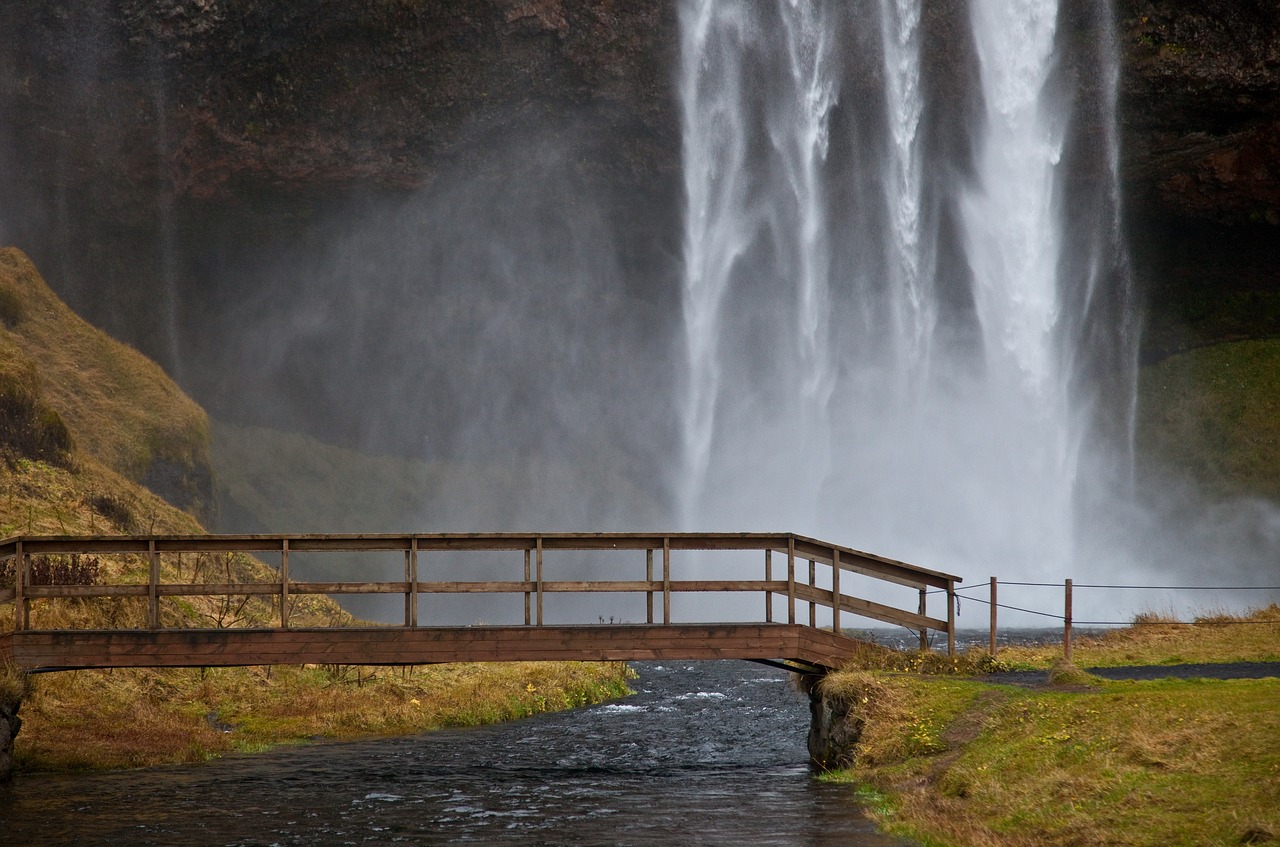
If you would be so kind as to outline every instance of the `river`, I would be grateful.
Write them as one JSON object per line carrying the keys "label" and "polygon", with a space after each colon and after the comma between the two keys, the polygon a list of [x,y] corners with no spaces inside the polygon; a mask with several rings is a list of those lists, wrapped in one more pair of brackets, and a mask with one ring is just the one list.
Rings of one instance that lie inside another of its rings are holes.
{"label": "river", "polygon": [[744,662],[636,663],[635,695],[623,701],[489,727],[449,730],[411,737],[309,745],[223,759],[205,765],[155,768],[90,775],[20,775],[0,792],[0,843],[7,845],[384,845],[401,844],[642,845],[835,845],[873,847],[903,844],[876,833],[853,799],[851,789],[814,780],[807,765],[808,702],[784,672]]}

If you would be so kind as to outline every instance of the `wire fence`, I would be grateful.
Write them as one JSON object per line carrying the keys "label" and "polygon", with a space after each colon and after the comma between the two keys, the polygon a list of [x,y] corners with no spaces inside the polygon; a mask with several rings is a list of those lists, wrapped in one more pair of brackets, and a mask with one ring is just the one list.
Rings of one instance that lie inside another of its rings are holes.
{"label": "wire fence", "polygon": [[[954,590],[955,614],[959,617],[962,601],[970,601],[990,609],[989,650],[993,656],[997,653],[998,609],[1046,619],[1062,626],[1064,655],[1070,661],[1073,627],[1182,627],[1205,626],[1276,626],[1277,620],[1268,617],[1240,616],[1216,612],[1197,615],[1188,621],[1160,613],[1138,614],[1127,620],[1105,620],[1077,619],[1072,615],[1074,593],[1077,589],[1110,591],[1194,591],[1203,595],[1212,592],[1238,592],[1271,593],[1280,592],[1280,585],[1154,585],[1075,583],[1069,579],[1059,583],[1023,581],[999,581],[992,576],[988,585],[974,585]],[[1000,602],[998,591],[1000,586],[1024,588],[1048,588],[1062,591],[1061,612]],[[929,591],[929,594],[947,593],[943,591]],[[1276,599],[1269,598],[1268,603],[1275,605]]]}
{"label": "wire fence", "polygon": [[[1069,614],[1052,612],[1004,603],[995,602],[996,608],[1042,617],[1061,622],[1071,621],[1074,625],[1087,626],[1194,626],[1209,623],[1216,625],[1272,625],[1273,621],[1243,619],[1214,615],[1191,620],[1149,619],[1139,616],[1126,620],[1086,620],[1071,618]],[[1161,585],[1149,585],[1072,583],[1068,581],[1060,583],[1017,581],[1000,581],[997,585],[1006,586],[1065,589],[1069,592],[1077,589],[1112,590],[1183,591],[1211,592],[1222,591],[1262,592],[1280,592],[1280,585],[1267,586]],[[986,586],[973,586],[955,590],[957,604],[963,599],[989,607],[993,604],[989,598],[975,596],[970,592],[986,590]],[[943,594],[943,590],[932,590],[928,594]]]}

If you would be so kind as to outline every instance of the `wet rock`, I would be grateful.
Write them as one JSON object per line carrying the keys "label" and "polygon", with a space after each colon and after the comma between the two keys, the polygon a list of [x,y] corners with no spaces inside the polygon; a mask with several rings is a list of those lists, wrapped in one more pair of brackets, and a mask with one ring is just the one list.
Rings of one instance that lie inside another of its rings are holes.
{"label": "wet rock", "polygon": [[12,777],[14,768],[13,749],[14,741],[22,725],[22,721],[18,714],[18,706],[0,705],[0,781],[6,781]]}

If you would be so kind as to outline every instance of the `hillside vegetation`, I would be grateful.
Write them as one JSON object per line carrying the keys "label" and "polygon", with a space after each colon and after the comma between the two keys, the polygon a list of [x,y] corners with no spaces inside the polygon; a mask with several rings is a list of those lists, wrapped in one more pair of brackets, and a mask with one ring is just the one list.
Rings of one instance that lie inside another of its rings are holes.
{"label": "hillside vegetation", "polygon": [[1191,476],[1210,497],[1257,496],[1280,501],[1280,339],[1229,342],[1181,353],[1140,371],[1137,438],[1144,472],[1149,479],[1156,480],[1166,467]]}
{"label": "hillside vegetation", "polygon": [[[504,665],[445,665],[408,669],[327,667],[82,671],[27,677],[0,667],[0,705],[11,706],[21,695],[24,725],[14,747],[18,766],[27,770],[114,767],[201,760],[224,752],[250,750],[313,738],[422,731],[442,726],[483,723],[625,695],[627,670],[619,663],[537,663]],[[5,248],[0,259],[0,534],[190,534],[204,532],[199,520],[140,484],[152,484],[199,514],[210,506],[209,425],[205,414],[155,364],[80,320],[50,291],[21,252]],[[279,617],[272,598],[170,597],[160,605],[163,624],[181,627],[268,625]],[[32,601],[32,626],[144,627],[143,602],[58,599]],[[55,582],[137,582],[147,570],[142,557],[117,555],[97,557],[32,557],[32,570]],[[271,581],[274,571],[249,556],[162,557],[162,579],[227,582]],[[351,624],[353,618],[325,596],[296,597],[289,618],[297,626]],[[0,604],[0,632],[13,627],[14,605]],[[12,586],[13,568],[0,566],[0,587]]]}

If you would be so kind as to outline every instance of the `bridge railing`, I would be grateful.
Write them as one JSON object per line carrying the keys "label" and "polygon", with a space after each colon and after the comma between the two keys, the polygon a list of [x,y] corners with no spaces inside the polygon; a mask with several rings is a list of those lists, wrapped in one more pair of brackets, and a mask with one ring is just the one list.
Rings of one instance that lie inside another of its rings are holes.
{"label": "bridge railing", "polygon": [[[12,576],[0,589],[0,603],[12,603],[14,631],[31,630],[34,601],[65,598],[143,598],[146,604],[145,627],[162,630],[161,598],[255,596],[279,599],[272,628],[289,629],[292,600],[307,595],[404,595],[404,627],[419,628],[420,599],[434,595],[523,594],[525,626],[543,626],[545,597],[553,594],[606,592],[644,594],[647,624],[672,624],[672,595],[695,592],[752,592],[762,594],[764,622],[819,626],[818,608],[833,629],[841,630],[848,614],[919,631],[923,645],[930,630],[946,633],[949,649],[954,650],[956,576],[795,534],[731,533],[636,534],[632,533],[458,534],[420,534],[125,536],[20,536],[0,542],[0,566]],[[403,556],[404,579],[391,581],[318,581],[299,579],[290,573],[291,553],[395,553]],[[161,557],[185,554],[279,556],[272,581],[175,581],[172,567],[165,577]],[[31,564],[38,557],[123,556],[142,557],[147,565],[145,581],[54,585],[48,574],[34,573]],[[643,551],[644,579],[547,580],[544,556],[548,551]],[[523,568],[519,579],[478,581],[432,578],[435,569],[427,568],[432,556],[440,553],[522,551]],[[688,556],[693,551],[726,551],[760,555],[761,578],[673,579],[672,555]],[[913,610],[853,595],[845,591],[858,576],[917,589],[918,601]],[[926,610],[930,588],[946,594],[946,617],[931,617]]]}

